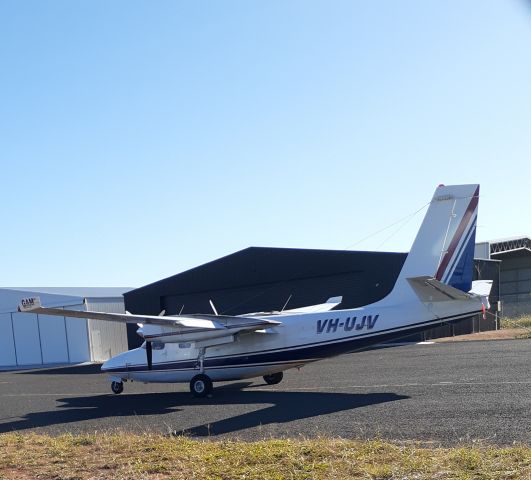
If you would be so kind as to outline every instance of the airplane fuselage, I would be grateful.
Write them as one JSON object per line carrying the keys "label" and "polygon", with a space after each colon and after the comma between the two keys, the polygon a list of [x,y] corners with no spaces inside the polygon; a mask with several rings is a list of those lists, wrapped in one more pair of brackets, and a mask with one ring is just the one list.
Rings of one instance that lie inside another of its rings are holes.
{"label": "airplane fuselage", "polygon": [[18,305],[21,312],[101,320],[140,325],[137,333],[145,339],[144,346],[116,356],[104,363],[102,369],[112,376],[111,390],[115,393],[123,392],[123,380],[135,380],[147,382],[190,382],[190,391],[199,398],[212,392],[213,382],[263,376],[266,383],[273,384],[280,382],[284,370],[335,355],[371,348],[378,344],[400,338],[442,323],[448,323],[477,314],[488,304],[484,293],[477,293],[472,287],[473,258],[479,194],[479,184],[437,187],[416,237],[391,292],[382,300],[360,308],[332,310],[341,304],[343,297],[333,297],[323,303],[272,314],[254,313],[239,316],[219,315],[211,302],[214,314],[200,314],[157,316],[131,313],[89,312],[42,306],[38,298],[25,299]]}
{"label": "airplane fuselage", "polygon": [[[293,315],[280,314],[257,317],[282,321],[280,325],[256,332],[242,333],[220,340],[221,344],[208,346],[204,354],[203,371],[214,381],[227,381],[262,376],[296,367],[331,356],[370,348],[377,344],[399,338],[431,327],[435,324],[453,321],[479,313],[481,306],[479,301],[473,307],[467,302],[465,313],[460,302],[452,302],[451,309],[435,304],[428,306],[415,302],[398,306],[390,304],[384,300],[363,308]],[[147,382],[188,382],[202,370],[198,359],[202,342],[181,342],[154,345],[152,369],[147,367],[145,346],[121,354],[109,360],[102,366],[102,370],[119,379]]]}

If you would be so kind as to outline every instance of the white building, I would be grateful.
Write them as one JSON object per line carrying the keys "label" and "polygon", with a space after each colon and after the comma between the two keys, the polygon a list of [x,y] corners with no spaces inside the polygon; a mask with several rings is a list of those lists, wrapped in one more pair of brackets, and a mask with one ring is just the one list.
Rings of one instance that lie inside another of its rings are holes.
{"label": "white building", "polygon": [[80,319],[23,313],[18,313],[17,308],[21,298],[39,296],[43,305],[49,307],[67,308],[83,311],[87,310],[124,313],[124,302],[121,294],[129,289],[85,288],[54,288],[19,290],[0,288],[0,367],[35,366],[43,366],[105,360],[128,349],[126,328],[124,324],[87,319]]}

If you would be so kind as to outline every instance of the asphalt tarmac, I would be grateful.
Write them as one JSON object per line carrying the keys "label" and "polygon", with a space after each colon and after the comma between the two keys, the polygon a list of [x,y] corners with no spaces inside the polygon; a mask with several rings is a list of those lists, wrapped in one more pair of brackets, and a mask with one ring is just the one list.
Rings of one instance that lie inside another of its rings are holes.
{"label": "asphalt tarmac", "polygon": [[54,434],[129,431],[137,433],[150,432],[188,435],[192,437],[233,438],[249,440],[265,438],[329,436],[347,438],[378,438],[391,440],[432,442],[437,445],[456,445],[477,441],[501,445],[531,442],[531,340],[513,340],[412,345],[345,355],[308,365],[300,370],[288,370],[281,384],[270,386],[259,380],[216,384],[212,398],[196,399],[191,396],[187,385],[126,383],[123,394],[112,395],[106,375],[99,373],[98,365],[0,373],[0,432],[31,431]]}

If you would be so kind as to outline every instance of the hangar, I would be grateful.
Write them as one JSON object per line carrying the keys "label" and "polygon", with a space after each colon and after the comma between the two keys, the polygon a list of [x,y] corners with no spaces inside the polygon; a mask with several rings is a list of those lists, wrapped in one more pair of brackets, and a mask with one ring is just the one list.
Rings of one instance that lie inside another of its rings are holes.
{"label": "hangar", "polygon": [[475,258],[480,258],[501,260],[500,271],[500,299],[502,303],[502,315],[508,317],[517,317],[531,314],[531,239],[528,235],[484,242],[476,244]]}
{"label": "hangar", "polygon": [[[390,292],[406,257],[406,253],[251,247],[137,289],[82,289],[62,288],[22,290],[0,289],[0,328],[9,334],[0,337],[0,367],[103,361],[142,342],[133,324],[126,326],[109,322],[50,317],[16,313],[20,298],[39,295],[46,306],[54,306],[121,313],[126,309],[131,312],[157,315],[164,309],[167,315],[182,313],[207,313],[211,311],[209,300],[213,301],[219,313],[231,315],[300,307],[323,302],[333,296],[343,295],[342,308],[353,308],[377,301]],[[476,317],[426,331],[418,339],[434,338],[496,328],[498,300],[504,303],[504,315],[511,316],[531,313],[531,241],[528,236],[476,244],[474,279],[493,279],[494,283],[490,298],[492,314],[486,320]]]}
{"label": "hangar", "polygon": [[[401,253],[331,250],[250,247],[240,251],[124,294],[126,310],[131,312],[157,315],[163,310],[169,315],[183,313],[207,313],[212,311],[209,302],[210,298],[220,314],[235,315],[253,312],[295,308],[324,302],[331,297],[343,295],[342,308],[354,308],[374,302],[386,296],[393,287],[407,254]],[[494,315],[480,325],[478,318],[462,320],[457,324],[440,327],[430,330],[421,339],[467,333],[481,329],[495,329]],[[491,304],[496,305],[498,262],[487,260],[475,261],[475,279],[494,279],[495,283],[491,297]],[[136,333],[136,326],[128,325],[128,342],[130,349],[137,346],[142,342]]]}
{"label": "hangar", "polygon": [[23,290],[0,288],[0,295],[0,368],[10,368],[22,366],[38,366],[58,364],[80,363],[88,361],[103,361],[127,349],[126,329],[123,324],[91,320],[18,313],[17,308],[22,297],[40,296],[43,304],[52,307],[65,307],[76,310],[95,310],[121,313],[125,312],[122,294],[125,289],[91,288],[82,289],[76,288],[58,288]]}

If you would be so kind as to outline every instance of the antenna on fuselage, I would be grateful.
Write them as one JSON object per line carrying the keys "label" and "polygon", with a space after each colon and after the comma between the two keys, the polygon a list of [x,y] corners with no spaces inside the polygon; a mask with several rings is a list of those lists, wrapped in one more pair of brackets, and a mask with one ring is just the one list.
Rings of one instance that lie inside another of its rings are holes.
{"label": "antenna on fuselage", "polygon": [[282,313],[286,307],[291,299],[293,295],[294,294],[290,294],[287,300],[281,310]]}
{"label": "antenna on fuselage", "polygon": [[214,305],[212,300],[209,300],[210,305],[215,315],[217,316],[219,315]]}

